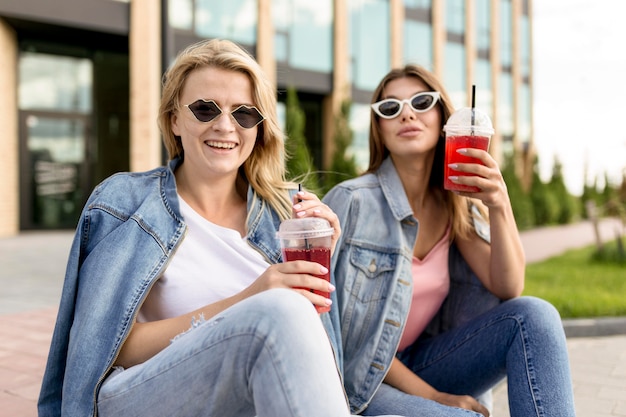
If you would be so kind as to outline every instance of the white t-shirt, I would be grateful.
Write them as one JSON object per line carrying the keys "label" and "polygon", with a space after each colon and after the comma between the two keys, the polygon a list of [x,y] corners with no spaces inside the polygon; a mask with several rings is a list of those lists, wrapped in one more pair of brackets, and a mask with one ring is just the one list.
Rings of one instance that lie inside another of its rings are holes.
{"label": "white t-shirt", "polygon": [[137,321],[142,322],[153,321],[178,316],[233,295],[247,287],[265,271],[269,265],[262,255],[248,244],[246,238],[242,238],[238,231],[216,225],[202,217],[179,196],[181,213],[188,226],[186,234],[178,249],[171,259],[162,277],[156,281],[140,310]]}

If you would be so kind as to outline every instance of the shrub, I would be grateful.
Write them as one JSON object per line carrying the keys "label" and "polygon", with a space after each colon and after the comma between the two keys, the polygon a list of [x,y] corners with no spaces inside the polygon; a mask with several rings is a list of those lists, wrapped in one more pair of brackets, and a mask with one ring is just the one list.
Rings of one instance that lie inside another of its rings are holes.
{"label": "shrub", "polygon": [[515,170],[514,155],[507,155],[502,171],[503,177],[507,185],[507,189],[518,228],[518,229],[523,230],[532,228],[534,225],[534,211],[531,200],[525,191],[524,191],[520,180],[517,176]]}
{"label": "shrub", "polygon": [[310,153],[304,133],[306,119],[304,112],[300,107],[297,92],[292,88],[287,88],[286,111],[286,143],[287,163],[286,167],[288,176],[295,181],[300,181],[307,190],[318,193],[321,189],[317,175],[314,171],[314,166],[313,159]]}
{"label": "shrub", "polygon": [[341,106],[339,114],[335,118],[335,128],[334,141],[335,147],[330,168],[325,174],[323,178],[323,193],[328,192],[332,187],[341,182],[354,177],[358,175],[357,165],[354,156],[347,155],[346,151],[352,143],[353,133],[349,124],[351,101],[344,101]]}

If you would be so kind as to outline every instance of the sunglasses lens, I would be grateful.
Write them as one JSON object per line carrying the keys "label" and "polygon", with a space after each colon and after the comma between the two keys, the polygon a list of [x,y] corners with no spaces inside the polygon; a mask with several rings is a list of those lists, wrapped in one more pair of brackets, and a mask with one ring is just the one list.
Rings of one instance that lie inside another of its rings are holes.
{"label": "sunglasses lens", "polygon": [[213,120],[221,114],[222,112],[218,106],[212,101],[207,101],[199,100],[187,106],[197,119],[202,122],[209,122]]}
{"label": "sunglasses lens", "polygon": [[388,100],[390,101],[383,101],[378,107],[378,111],[383,115],[388,117],[393,116],[395,116],[401,109],[401,104],[395,101],[394,101]]}
{"label": "sunglasses lens", "polygon": [[429,94],[417,94],[411,101],[411,105],[415,110],[420,111],[424,111],[430,108],[434,103],[435,98]]}
{"label": "sunglasses lens", "polygon": [[241,127],[249,129],[255,126],[260,123],[263,119],[263,117],[259,111],[254,107],[241,106],[233,111],[232,115],[237,122]]}

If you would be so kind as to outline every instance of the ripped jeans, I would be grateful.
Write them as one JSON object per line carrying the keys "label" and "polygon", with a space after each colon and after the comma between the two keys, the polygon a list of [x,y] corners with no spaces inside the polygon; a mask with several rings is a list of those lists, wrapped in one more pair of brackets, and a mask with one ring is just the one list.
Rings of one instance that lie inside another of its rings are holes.
{"label": "ripped jeans", "polygon": [[168,347],[144,363],[125,369],[117,368],[102,384],[98,397],[98,414],[103,417],[122,416],[181,417],[190,416],[304,416],[350,416],[331,346],[317,313],[309,301],[292,290],[275,289],[263,292],[238,303],[174,340]]}

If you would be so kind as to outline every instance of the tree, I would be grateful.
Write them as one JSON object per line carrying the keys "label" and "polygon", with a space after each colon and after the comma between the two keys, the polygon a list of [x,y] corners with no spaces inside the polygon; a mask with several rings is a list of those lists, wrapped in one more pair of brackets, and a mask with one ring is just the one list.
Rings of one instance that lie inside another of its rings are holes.
{"label": "tree", "polygon": [[286,167],[288,176],[292,179],[301,183],[308,190],[312,192],[319,193],[321,189],[317,175],[314,169],[313,159],[309,150],[304,132],[306,120],[304,111],[300,107],[296,90],[293,88],[287,88],[286,111],[286,144],[287,162]]}
{"label": "tree", "polygon": [[568,191],[564,182],[564,177],[562,171],[562,165],[559,159],[555,155],[552,176],[548,184],[548,192],[561,204],[558,204],[555,219],[558,224],[568,224],[580,213],[576,208],[576,202],[573,196]]}
{"label": "tree", "polygon": [[506,155],[504,166],[502,170],[503,177],[507,185],[507,189],[518,228],[521,230],[530,229],[534,224],[534,210],[530,199],[526,192],[523,189],[522,184],[515,172],[515,159],[514,154]]}
{"label": "tree", "polygon": [[538,159],[535,157],[533,172],[532,182],[530,190],[530,197],[534,211],[535,217],[535,225],[538,226],[548,225],[556,222],[558,216],[559,204],[557,197],[552,194],[546,184],[540,178],[538,166]]}
{"label": "tree", "polygon": [[351,102],[347,100],[341,104],[339,113],[335,118],[335,125],[334,142],[335,146],[330,169],[324,176],[323,189],[324,194],[337,184],[345,180],[356,177],[358,173],[356,161],[354,155],[349,155],[347,150],[352,143],[353,137],[353,133],[349,125]]}

